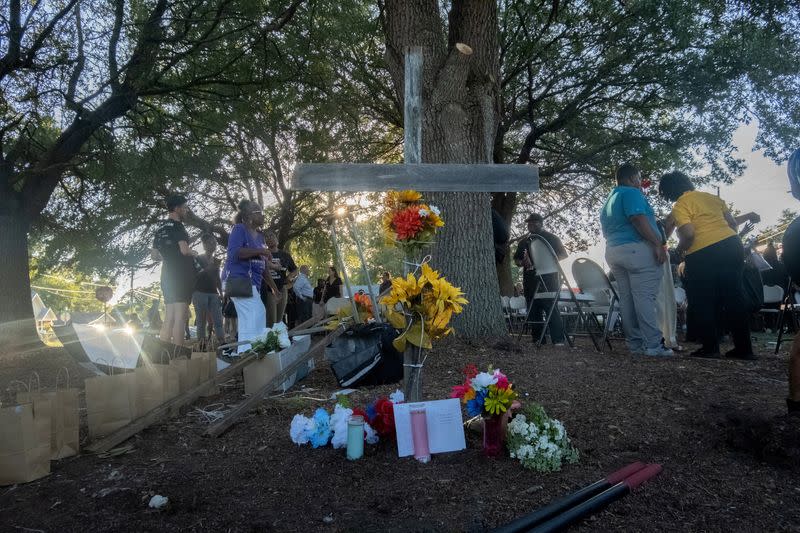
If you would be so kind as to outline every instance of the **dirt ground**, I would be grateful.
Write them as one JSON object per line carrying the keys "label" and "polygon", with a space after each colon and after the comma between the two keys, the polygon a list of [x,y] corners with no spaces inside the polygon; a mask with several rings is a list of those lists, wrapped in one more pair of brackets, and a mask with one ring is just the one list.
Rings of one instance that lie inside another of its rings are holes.
{"label": "dirt ground", "polygon": [[[319,359],[315,372],[283,397],[268,399],[217,440],[200,436],[208,422],[195,408],[227,409],[242,399],[241,383],[229,382],[220,396],[204,399],[178,417],[146,430],[130,441],[132,452],[114,457],[84,455],[53,462],[50,476],[30,484],[0,488],[0,531],[332,531],[481,531],[498,526],[559,496],[583,486],[634,460],[662,463],[664,472],[637,492],[619,501],[576,528],[587,531],[799,531],[800,523],[800,418],[785,417],[786,351],[775,357],[760,339],[760,361],[695,360],[685,355],[661,359],[628,356],[620,346],[612,353],[599,354],[590,348],[544,348],[535,352],[528,341],[517,347],[496,339],[479,342],[448,339],[429,356],[424,373],[425,398],[445,398],[466,363],[498,366],[509,375],[523,398],[541,402],[550,414],[562,420],[581,454],[580,462],[548,475],[529,471],[510,458],[486,459],[480,453],[480,435],[467,433],[467,451],[437,456],[427,465],[396,457],[396,446],[390,441],[367,447],[363,461],[348,462],[343,450],[297,447],[289,439],[289,421],[298,411],[309,415],[316,406],[334,407],[328,398],[338,387],[326,364]],[[86,377],[59,348],[0,359],[0,388],[37,370],[45,386],[53,386],[58,368],[67,365],[75,378]],[[363,405],[395,389],[385,386],[358,390],[351,398]],[[158,512],[146,506],[154,493],[169,497],[169,507]]]}

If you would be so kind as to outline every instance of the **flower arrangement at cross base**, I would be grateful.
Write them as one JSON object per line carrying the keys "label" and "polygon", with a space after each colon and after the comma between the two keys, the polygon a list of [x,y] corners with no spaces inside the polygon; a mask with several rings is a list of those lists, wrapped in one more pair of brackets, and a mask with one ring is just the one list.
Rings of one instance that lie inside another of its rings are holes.
{"label": "flower arrangement at cross base", "polygon": [[282,350],[289,347],[291,343],[288,333],[288,327],[282,322],[278,322],[271,328],[266,328],[264,332],[251,343],[251,349],[258,354],[263,355]]}
{"label": "flower arrangement at cross base", "polygon": [[464,384],[452,387],[451,398],[460,398],[470,416],[483,416],[483,453],[488,456],[498,456],[502,452],[503,432],[503,416],[512,406],[517,394],[507,376],[498,369],[489,369],[485,372],[479,372],[475,365],[469,364],[463,371],[465,378]]}
{"label": "flower arrangement at cross base", "polygon": [[564,463],[576,463],[579,458],[579,452],[571,443],[563,424],[559,421],[548,416],[541,405],[534,403],[524,407],[521,413],[516,414],[507,427],[507,444],[511,457],[519,460],[523,467],[541,472],[559,471]]}
{"label": "flower arrangement at cross base", "polygon": [[[358,315],[355,321],[356,323],[365,324],[374,321],[374,311],[371,298],[368,294],[357,293],[352,297],[355,304]],[[353,309],[351,305],[347,305],[337,310],[335,318],[325,326],[328,330],[333,330],[343,324],[349,324],[353,318]]]}
{"label": "flower arrangement at cross base", "polygon": [[406,351],[407,345],[412,345],[406,359],[406,364],[410,364],[410,373],[406,375],[405,392],[410,401],[421,401],[421,371],[423,360],[422,349],[432,349],[432,342],[440,339],[452,333],[454,329],[449,325],[453,315],[461,313],[468,302],[459,288],[454,286],[427,264],[423,262],[419,278],[411,273],[404,277],[392,277],[390,293],[381,299],[381,303],[386,306],[386,317],[389,323],[402,333],[392,342],[397,351]]}
{"label": "flower arrangement at cross base", "polygon": [[365,419],[364,430],[364,436],[366,444],[377,444],[381,438],[389,440],[395,438],[394,405],[403,402],[405,398],[402,392],[398,390],[388,397],[381,397],[364,409],[351,407],[349,399],[345,396],[339,396],[332,414],[323,408],[317,408],[311,418],[297,413],[293,418],[290,425],[290,439],[296,444],[301,445],[310,444],[314,448],[326,447],[329,443],[336,449],[347,447],[347,421],[352,416],[361,416]]}
{"label": "flower arrangement at cross base", "polygon": [[435,206],[423,203],[421,193],[413,190],[406,190],[402,191],[388,191],[384,199],[384,211],[382,217],[382,223],[385,240],[387,244],[398,246],[404,249],[408,256],[425,246],[433,244],[435,235],[438,229],[444,226],[439,209]]}

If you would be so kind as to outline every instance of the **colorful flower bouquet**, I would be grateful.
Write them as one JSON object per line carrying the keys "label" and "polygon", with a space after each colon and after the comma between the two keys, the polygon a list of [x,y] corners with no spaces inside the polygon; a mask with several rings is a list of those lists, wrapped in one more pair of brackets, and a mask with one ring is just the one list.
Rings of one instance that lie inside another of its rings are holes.
{"label": "colorful flower bouquet", "polygon": [[[460,314],[463,310],[463,305],[468,303],[460,289],[452,285],[425,263],[421,267],[422,272],[419,278],[409,273],[406,278],[398,277],[392,278],[391,292],[380,300],[387,307],[386,316],[391,325],[403,332],[392,342],[398,351],[404,351],[407,342],[424,349],[432,349],[431,342],[442,338],[452,333],[453,329],[449,324],[453,314]],[[401,309],[397,308],[399,303]]]}
{"label": "colorful flower bouquet", "polygon": [[437,229],[444,226],[439,209],[434,206],[422,203],[422,196],[419,192],[412,190],[389,191],[384,200],[385,209],[382,218],[383,231],[387,244],[403,247],[410,252],[433,243]]}
{"label": "colorful flower bouquet", "polygon": [[466,405],[467,413],[471,416],[498,416],[504,414],[510,407],[517,394],[507,376],[498,369],[490,369],[486,372],[479,372],[475,365],[470,364],[463,371],[466,379],[463,384],[452,387],[451,398],[461,398],[462,403]]}
{"label": "colorful flower bouquet", "polygon": [[452,387],[451,397],[460,399],[466,406],[468,414],[474,417],[481,416],[483,420],[483,454],[494,458],[502,453],[503,443],[503,415],[510,410],[517,394],[507,376],[498,369],[489,368],[487,372],[479,372],[475,365],[470,364],[464,370],[465,380],[463,384]]}
{"label": "colorful flower bouquet", "polygon": [[549,417],[541,405],[533,403],[523,408],[521,413],[516,414],[507,427],[507,444],[511,457],[518,459],[524,467],[541,472],[559,471],[563,463],[576,463],[579,458],[578,450],[573,447],[562,423]]}
{"label": "colorful flower bouquet", "polygon": [[339,396],[332,414],[322,408],[317,408],[312,417],[307,417],[298,413],[294,416],[290,425],[290,439],[296,444],[300,445],[311,444],[313,448],[326,447],[329,443],[336,449],[347,447],[347,424],[349,417],[357,415],[361,416],[365,419],[364,430],[364,437],[367,444],[376,444],[380,438],[392,439],[395,435],[394,412],[394,404],[404,402],[404,394],[399,390],[387,397],[379,398],[364,410],[350,406],[349,399],[345,396]]}

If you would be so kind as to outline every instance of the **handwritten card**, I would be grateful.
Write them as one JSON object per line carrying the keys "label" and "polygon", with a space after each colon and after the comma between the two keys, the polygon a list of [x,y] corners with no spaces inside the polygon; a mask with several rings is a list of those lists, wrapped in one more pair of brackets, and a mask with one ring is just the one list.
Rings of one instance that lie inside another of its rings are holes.
{"label": "handwritten card", "polygon": [[399,457],[403,457],[413,455],[414,451],[411,426],[410,409],[425,406],[429,449],[431,454],[442,453],[463,450],[466,446],[460,402],[456,397],[452,399],[438,400],[415,403],[403,403],[394,405],[394,413]]}

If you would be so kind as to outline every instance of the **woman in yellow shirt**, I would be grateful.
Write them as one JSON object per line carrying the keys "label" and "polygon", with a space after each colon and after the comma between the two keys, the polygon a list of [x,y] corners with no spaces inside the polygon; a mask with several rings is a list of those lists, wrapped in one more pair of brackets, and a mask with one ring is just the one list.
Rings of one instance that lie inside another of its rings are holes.
{"label": "woman in yellow shirt", "polygon": [[744,263],[744,251],[736,230],[738,224],[724,202],[712,194],[696,191],[688,176],[680,172],[672,172],[661,177],[659,185],[659,194],[666,199],[675,202],[670,219],[677,231],[679,239],[678,251],[685,253],[685,266],[687,298],[688,302],[687,321],[696,328],[695,337],[702,342],[702,347],[690,355],[702,357],[719,357],[719,337],[726,327],[731,332],[735,348],[727,352],[726,357],[745,359],[755,359],[752,349],[747,313],[742,291],[742,282]]}

